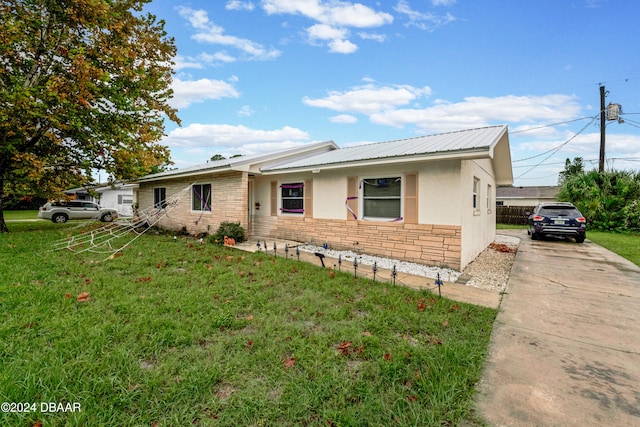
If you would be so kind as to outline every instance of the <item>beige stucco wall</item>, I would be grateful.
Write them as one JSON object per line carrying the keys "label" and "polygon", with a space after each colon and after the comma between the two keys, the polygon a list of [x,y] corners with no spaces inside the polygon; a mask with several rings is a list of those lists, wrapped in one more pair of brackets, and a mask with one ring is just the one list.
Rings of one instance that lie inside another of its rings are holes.
{"label": "beige stucco wall", "polygon": [[[461,270],[495,239],[495,186],[490,159],[469,161],[452,160],[377,167],[363,167],[337,171],[323,170],[316,174],[310,173],[255,176],[255,200],[260,202],[260,211],[255,211],[254,235],[288,238],[301,241],[329,242],[332,246],[353,247],[357,242],[366,252],[385,256],[398,256],[404,259],[435,265],[444,265]],[[358,180],[379,177],[403,176],[407,173],[418,173],[418,224],[405,224],[401,222],[375,222],[361,219],[362,205],[358,208],[359,221],[347,221],[349,214],[345,207],[347,195],[347,176],[357,176]],[[313,179],[313,218],[306,218],[302,215],[280,214],[271,218],[270,199],[271,180],[281,183],[300,182]],[[472,207],[472,188],[474,175],[481,179],[480,204],[486,208],[486,184],[492,184],[492,209],[481,209],[474,214]]]}
{"label": "beige stucco wall", "polygon": [[[492,164],[489,159],[477,159],[473,160],[465,160],[461,162],[460,185],[461,190],[467,187],[467,191],[462,191],[463,195],[460,200],[461,223],[463,231],[461,260],[463,265],[467,265],[486,247],[495,240],[496,229],[495,204],[495,182]],[[478,199],[480,208],[474,210],[472,196],[473,180],[475,176],[480,180]],[[491,196],[487,207],[487,184],[491,185]]]}

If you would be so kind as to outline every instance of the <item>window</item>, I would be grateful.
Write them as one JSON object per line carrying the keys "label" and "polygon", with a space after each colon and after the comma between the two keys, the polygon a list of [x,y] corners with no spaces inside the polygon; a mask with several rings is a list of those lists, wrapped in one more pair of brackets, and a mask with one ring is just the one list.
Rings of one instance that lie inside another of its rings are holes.
{"label": "window", "polygon": [[479,207],[479,195],[480,181],[478,178],[474,177],[473,182],[473,209],[478,211]]}
{"label": "window", "polygon": [[486,208],[489,213],[491,212],[492,204],[491,205],[492,191],[492,187],[489,183],[487,186],[486,203]]}
{"label": "window", "polygon": [[211,184],[192,184],[192,211],[196,211],[211,212]]}
{"label": "window", "polygon": [[166,188],[154,188],[154,208],[165,208],[166,206]]}
{"label": "window", "polygon": [[304,214],[304,183],[293,183],[289,184],[281,184],[281,207],[280,211],[284,213],[300,214]]}
{"label": "window", "polygon": [[364,217],[386,219],[396,219],[401,218],[401,177],[390,177],[388,178],[383,178],[367,179],[363,180],[363,209]]}

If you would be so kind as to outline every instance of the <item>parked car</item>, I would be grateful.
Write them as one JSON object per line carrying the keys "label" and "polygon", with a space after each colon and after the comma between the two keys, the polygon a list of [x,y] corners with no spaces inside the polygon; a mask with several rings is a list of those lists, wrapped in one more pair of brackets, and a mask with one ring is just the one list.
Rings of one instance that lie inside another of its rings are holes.
{"label": "parked car", "polygon": [[586,219],[573,204],[565,202],[558,202],[556,203],[542,203],[537,205],[533,212],[529,213],[528,220],[528,233],[533,240],[547,236],[574,237],[577,243],[583,243],[586,236]]}
{"label": "parked car", "polygon": [[74,200],[72,201],[48,202],[39,209],[38,217],[44,219],[48,219],[56,223],[64,223],[69,220],[88,219],[98,219],[104,222],[110,222],[117,218],[118,214],[117,210],[101,207],[97,204],[89,201]]}

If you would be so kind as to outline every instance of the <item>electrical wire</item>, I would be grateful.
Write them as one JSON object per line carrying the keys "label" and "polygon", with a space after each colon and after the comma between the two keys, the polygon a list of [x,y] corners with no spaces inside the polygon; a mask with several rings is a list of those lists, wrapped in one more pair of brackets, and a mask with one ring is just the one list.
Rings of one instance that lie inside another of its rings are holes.
{"label": "electrical wire", "polygon": [[527,132],[539,129],[565,124],[583,120],[590,119],[593,117],[582,117],[584,118],[580,118],[567,121],[561,122],[545,125],[543,125],[531,128],[521,130],[517,131],[511,131],[510,134],[514,134]]}
{"label": "electrical wire", "polygon": [[[579,135],[589,126],[595,121],[597,117],[593,117],[592,120],[570,138],[566,141],[551,151],[551,154],[550,154],[538,163],[530,168],[522,174],[515,179],[519,179],[528,173],[532,170],[544,163],[545,161],[551,157],[558,151],[565,146],[575,138]],[[545,154],[550,152],[548,150]],[[539,156],[534,156],[537,157]]]}

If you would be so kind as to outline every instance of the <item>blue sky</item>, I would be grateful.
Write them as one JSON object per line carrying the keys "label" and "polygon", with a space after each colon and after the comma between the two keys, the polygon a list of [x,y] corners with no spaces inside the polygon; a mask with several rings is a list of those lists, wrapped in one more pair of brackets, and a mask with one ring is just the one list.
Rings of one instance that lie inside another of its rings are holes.
{"label": "blue sky", "polygon": [[597,168],[599,152],[599,84],[608,90],[606,101],[622,105],[624,123],[607,122],[607,168],[640,170],[640,2],[633,0],[396,0],[384,1],[292,0],[154,0],[146,9],[166,22],[166,29],[178,48],[173,86],[175,96],[171,103],[180,110],[181,128],[168,121],[164,143],[170,147],[175,168],[206,162],[212,155],[254,154],[331,139],[341,147],[500,124],[509,126],[515,185],[555,185],[566,158],[584,157],[588,168]]}

